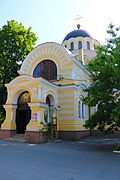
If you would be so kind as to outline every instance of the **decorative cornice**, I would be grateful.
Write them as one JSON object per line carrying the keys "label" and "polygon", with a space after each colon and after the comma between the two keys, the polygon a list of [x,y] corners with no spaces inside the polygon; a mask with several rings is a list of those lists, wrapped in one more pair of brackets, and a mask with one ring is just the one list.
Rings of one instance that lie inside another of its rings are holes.
{"label": "decorative cornice", "polygon": [[10,104],[6,104],[2,106],[5,108],[16,109],[17,107],[17,105]]}

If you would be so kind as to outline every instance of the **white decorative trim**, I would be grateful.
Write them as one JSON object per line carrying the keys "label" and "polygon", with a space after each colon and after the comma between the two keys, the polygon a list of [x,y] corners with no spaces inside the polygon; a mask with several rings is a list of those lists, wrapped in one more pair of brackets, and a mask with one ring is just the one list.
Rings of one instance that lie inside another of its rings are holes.
{"label": "white decorative trim", "polygon": [[53,88],[58,89],[60,88],[56,85],[40,77],[40,81],[47,85],[52,87]]}
{"label": "white decorative trim", "polygon": [[[46,58],[41,58],[39,59],[41,60],[34,62],[34,66],[33,66],[31,71],[30,74],[32,77],[33,75],[33,73],[35,68],[38,64],[44,60],[46,60],[50,59],[51,60],[56,64],[58,70],[58,64],[57,63],[53,58],[49,57],[44,57]],[[61,69],[63,69],[61,61],[58,62],[60,62]],[[56,58],[59,60],[58,57]]]}
{"label": "white decorative trim", "polygon": [[[14,85],[18,82],[22,80],[29,80],[30,84],[32,80],[33,81],[35,81],[33,82],[40,81],[36,78],[31,77],[33,76],[26,75],[23,75],[19,76],[12,80],[10,83],[4,85],[7,87]],[[25,82],[24,81],[24,83],[25,83]]]}
{"label": "white decorative trim", "polygon": [[42,102],[38,103],[29,103],[27,104],[31,107],[48,107],[48,105]]}
{"label": "white decorative trim", "polygon": [[[56,51],[51,52],[50,54],[54,54],[58,59],[60,59],[59,55],[59,51],[63,53],[66,58],[67,62],[68,61],[70,60],[70,56],[64,47],[60,44],[52,42],[48,42],[41,44],[34,49],[28,54],[23,63],[21,67],[20,72],[22,75],[22,71],[23,73],[26,66],[26,64],[30,63],[29,62],[29,59],[34,56],[34,54],[42,49],[42,54],[46,54],[45,49],[46,47],[47,49],[47,54],[49,51],[49,47],[54,48],[52,47],[56,48]],[[35,61],[35,56],[34,59]]]}
{"label": "white decorative trim", "polygon": [[5,107],[4,108],[16,109],[17,107],[17,105],[13,105],[7,104],[3,106]]}
{"label": "white decorative trim", "polygon": [[28,103],[29,107],[31,107],[40,106],[40,103]]}
{"label": "white decorative trim", "polygon": [[38,111],[37,114],[37,121],[40,121],[40,111]]}
{"label": "white decorative trim", "polygon": [[77,85],[66,85],[64,86],[59,86],[59,89],[65,89],[63,90],[73,88],[77,89]]}
{"label": "white decorative trim", "polygon": [[13,117],[13,111],[11,111],[10,114],[10,121],[12,121]]}
{"label": "white decorative trim", "polygon": [[38,87],[37,90],[37,99],[41,99],[42,97],[42,87]]}
{"label": "white decorative trim", "polygon": [[48,108],[48,104],[47,104],[40,102],[40,105],[38,106]]}
{"label": "white decorative trim", "polygon": [[49,90],[46,92],[46,98],[49,94],[50,96],[51,94],[52,98],[50,98],[50,100],[52,104],[51,105],[57,104],[58,103],[58,99],[56,95],[53,91]]}
{"label": "white decorative trim", "polygon": [[[60,116],[60,118],[59,118],[60,120],[64,120],[65,119],[67,120],[67,119],[70,120],[70,119],[74,119],[75,118],[75,116]],[[77,116],[76,117],[77,117]]]}
{"label": "white decorative trim", "polygon": [[[34,95],[35,95],[31,87],[29,86],[23,85],[23,87],[20,83],[19,86],[16,87],[13,92],[14,92],[11,97],[12,102],[15,104],[17,104],[18,97],[22,94],[20,93],[22,93],[27,90],[30,94],[31,96],[31,100],[34,99]],[[19,88],[20,88],[20,89],[19,90]]]}

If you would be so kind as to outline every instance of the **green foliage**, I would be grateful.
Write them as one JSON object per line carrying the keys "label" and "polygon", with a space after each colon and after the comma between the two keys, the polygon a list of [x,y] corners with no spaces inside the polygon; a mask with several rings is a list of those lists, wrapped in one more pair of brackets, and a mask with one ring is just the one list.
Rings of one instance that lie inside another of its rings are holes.
{"label": "green foliage", "polygon": [[3,123],[4,119],[4,115],[1,111],[0,114],[0,128],[2,123]]}
{"label": "green foliage", "polygon": [[5,104],[6,99],[7,95],[7,90],[6,92],[5,84],[10,82],[11,80],[17,76],[18,76],[18,71],[23,61],[29,52],[32,50],[36,40],[37,40],[35,33],[33,33],[31,28],[25,29],[21,22],[20,24],[14,20],[12,20],[7,22],[7,25],[4,25],[0,30],[0,112],[3,113],[4,113],[3,104]]}
{"label": "green foliage", "polygon": [[46,124],[45,125],[42,121],[40,124],[42,125],[42,129],[40,130],[44,135],[51,136],[52,134],[52,123],[51,122]]}
{"label": "green foliage", "polygon": [[120,128],[120,39],[119,35],[120,29],[115,27],[114,25],[110,24],[107,32],[110,36],[110,38],[106,40],[105,44],[97,47],[97,54],[95,58],[90,61],[87,65],[88,69],[93,72],[92,76],[91,77],[93,81],[93,85],[89,87],[86,91],[87,91],[89,95],[88,97],[84,99],[85,103],[92,107],[96,105],[98,106],[98,110],[91,117],[86,123],[85,127],[88,128],[94,128],[96,127],[102,131],[105,130],[111,132]]}

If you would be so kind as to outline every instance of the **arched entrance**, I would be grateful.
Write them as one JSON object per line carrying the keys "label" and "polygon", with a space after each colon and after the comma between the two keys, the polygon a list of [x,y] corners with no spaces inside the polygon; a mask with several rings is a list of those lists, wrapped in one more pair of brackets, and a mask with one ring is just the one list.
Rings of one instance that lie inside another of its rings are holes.
{"label": "arched entrance", "polygon": [[44,114],[44,122],[47,124],[51,122],[52,122],[53,111],[54,107],[54,99],[52,95],[48,95],[46,98],[46,108]]}
{"label": "arched entrance", "polygon": [[44,112],[44,120],[45,124],[49,124],[49,126],[51,129],[52,138],[56,138],[57,126],[57,112],[55,107],[54,106],[55,102],[54,104],[54,99],[52,95],[49,94],[46,98],[46,108]]}
{"label": "arched entrance", "polygon": [[24,134],[26,129],[26,127],[29,122],[31,118],[31,111],[29,105],[28,107],[28,103],[32,100],[30,100],[30,96],[29,92],[25,91],[27,92],[24,92],[19,96],[17,104],[18,105],[16,111],[16,133],[19,134]]}

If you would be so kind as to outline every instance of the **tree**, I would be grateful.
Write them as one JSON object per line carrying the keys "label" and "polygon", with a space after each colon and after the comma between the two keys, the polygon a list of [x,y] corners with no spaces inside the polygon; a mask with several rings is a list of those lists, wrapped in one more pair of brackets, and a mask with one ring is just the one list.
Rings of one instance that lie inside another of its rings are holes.
{"label": "tree", "polygon": [[108,33],[110,37],[106,40],[105,44],[101,45],[97,47],[97,54],[95,58],[90,61],[87,65],[88,69],[93,72],[91,77],[93,81],[93,84],[86,90],[88,93],[88,97],[84,98],[85,103],[92,107],[98,106],[97,107],[97,111],[92,115],[91,115],[90,119],[86,121],[85,127],[88,128],[92,129],[97,128],[102,131],[113,132],[114,130],[118,130],[120,127],[120,39],[119,34],[120,28],[115,27],[114,25],[110,24],[107,33]]}
{"label": "tree", "polygon": [[21,22],[20,24],[14,20],[12,20],[7,22],[7,25],[4,25],[0,30],[0,117],[3,118],[4,118],[4,112],[3,103],[4,105],[6,100],[7,94],[5,84],[10,82],[11,80],[17,76],[18,76],[18,71],[23,61],[27,55],[33,48],[37,39],[36,35],[32,32],[32,28],[25,29]]}

